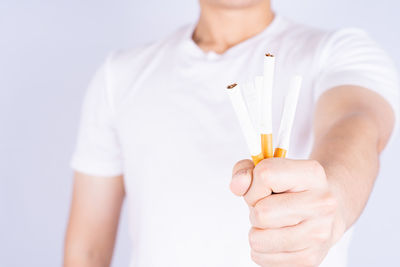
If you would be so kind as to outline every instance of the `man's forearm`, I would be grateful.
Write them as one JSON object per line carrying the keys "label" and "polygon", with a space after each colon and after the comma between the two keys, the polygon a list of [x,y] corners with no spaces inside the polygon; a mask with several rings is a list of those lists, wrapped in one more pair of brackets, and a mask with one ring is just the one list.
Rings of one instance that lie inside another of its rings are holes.
{"label": "man's forearm", "polygon": [[110,265],[112,249],[105,249],[98,246],[85,244],[75,245],[73,241],[69,240],[66,244],[64,251],[64,267],[105,267]]}
{"label": "man's forearm", "polygon": [[310,157],[320,162],[324,168],[333,191],[339,199],[347,229],[355,222],[360,215],[366,204],[372,189],[379,167],[379,146],[380,136],[375,122],[367,114],[359,113],[355,113],[341,119],[334,123],[326,133],[316,138],[313,150]]}
{"label": "man's forearm", "polygon": [[70,216],[65,238],[64,259],[64,267],[80,267],[109,266],[111,261],[119,221],[119,217],[125,193],[123,180],[123,176],[104,177],[87,175],[87,174],[75,172],[73,195],[71,206]]}
{"label": "man's forearm", "polygon": [[66,259],[65,258],[63,267],[105,267],[109,266],[109,264],[105,262],[86,258],[76,258],[72,259],[72,258],[70,259]]}

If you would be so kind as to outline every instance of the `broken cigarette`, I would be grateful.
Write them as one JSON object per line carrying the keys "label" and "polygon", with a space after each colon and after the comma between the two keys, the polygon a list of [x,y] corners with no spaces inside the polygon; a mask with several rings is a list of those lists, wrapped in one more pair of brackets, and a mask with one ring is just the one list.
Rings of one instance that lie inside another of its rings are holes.
{"label": "broken cigarette", "polygon": [[286,95],[283,111],[279,130],[278,135],[278,144],[275,150],[274,157],[278,157],[285,158],[288,150],[289,150],[290,141],[291,133],[293,126],[297,105],[300,91],[302,82],[302,76],[296,75],[291,79],[287,96]]}
{"label": "broken cigarette", "polygon": [[252,158],[255,165],[257,165],[263,158],[260,139],[258,134],[253,124],[251,119],[246,105],[243,98],[240,88],[238,84],[235,83],[227,86],[227,91],[238,119]]}

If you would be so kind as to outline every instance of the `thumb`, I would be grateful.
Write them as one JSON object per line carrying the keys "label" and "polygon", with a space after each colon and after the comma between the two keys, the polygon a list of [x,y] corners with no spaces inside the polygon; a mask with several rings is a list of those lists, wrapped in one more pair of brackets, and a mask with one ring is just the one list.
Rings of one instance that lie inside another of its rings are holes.
{"label": "thumb", "polygon": [[246,193],[249,189],[252,182],[252,176],[254,167],[254,163],[250,160],[246,159],[247,160],[242,160],[235,164],[232,174],[232,179],[230,185],[230,189],[234,194],[238,196],[242,196],[246,194]]}

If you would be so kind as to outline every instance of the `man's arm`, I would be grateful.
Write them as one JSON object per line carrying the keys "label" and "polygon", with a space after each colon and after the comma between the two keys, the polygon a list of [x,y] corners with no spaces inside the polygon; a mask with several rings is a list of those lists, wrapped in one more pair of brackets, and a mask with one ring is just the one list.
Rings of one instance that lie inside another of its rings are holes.
{"label": "man's arm", "polygon": [[360,215],[367,201],[377,174],[379,162],[379,154],[385,146],[390,136],[394,122],[394,114],[388,103],[379,95],[369,90],[354,86],[342,86],[327,91],[319,99],[316,107],[314,124],[315,142],[310,156],[311,160],[269,159],[263,161],[254,168],[252,161],[244,160],[236,164],[231,185],[231,191],[237,195],[243,195],[250,208],[250,219],[252,226],[249,236],[253,260],[261,266],[318,266],[330,248],[354,222]]}
{"label": "man's arm", "polygon": [[344,217],[347,228],[351,226],[360,215],[369,197],[379,169],[379,155],[386,145],[393,129],[394,121],[394,114],[388,103],[380,96],[372,91],[353,86],[342,86],[326,92],[321,96],[317,104],[314,123],[315,141],[313,151],[310,157],[318,161],[324,168],[332,189],[338,195],[341,202]]}
{"label": "man's arm", "polygon": [[73,195],[68,226],[66,234],[64,257],[64,267],[90,267],[109,266],[112,256],[121,208],[125,194],[123,180],[122,176],[110,177],[96,177],[87,175],[80,173],[76,173],[74,182]]}

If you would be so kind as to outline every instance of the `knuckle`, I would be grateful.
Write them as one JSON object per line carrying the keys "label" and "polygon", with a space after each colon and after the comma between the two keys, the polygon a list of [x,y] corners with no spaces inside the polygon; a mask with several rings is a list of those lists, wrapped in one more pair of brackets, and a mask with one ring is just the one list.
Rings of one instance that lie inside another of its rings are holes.
{"label": "knuckle", "polygon": [[262,259],[259,253],[258,253],[253,250],[251,250],[251,257],[252,261],[261,266],[262,265],[263,265]]}
{"label": "knuckle", "polygon": [[317,244],[325,243],[325,242],[329,240],[330,236],[330,232],[329,230],[325,228],[315,232],[314,237],[315,240]]}
{"label": "knuckle", "polygon": [[260,176],[261,178],[264,174],[265,170],[265,168],[262,168],[260,165],[260,163],[254,170],[254,178],[256,179],[260,179]]}
{"label": "knuckle", "polygon": [[329,192],[329,193],[326,194],[322,202],[323,202],[324,210],[329,214],[335,213],[338,207],[338,201],[333,195],[333,194]]}
{"label": "knuckle", "polygon": [[322,165],[316,160],[310,160],[310,167],[313,173],[319,177],[322,178],[326,177],[325,176],[325,171]]}
{"label": "knuckle", "polygon": [[256,251],[260,251],[262,247],[261,243],[258,237],[257,232],[254,228],[252,228],[249,233],[249,243],[252,250]]}
{"label": "knuckle", "polygon": [[273,214],[274,210],[269,206],[265,205],[261,206],[257,206],[257,205],[253,208],[252,213],[252,218],[251,220],[253,224],[254,222],[254,226],[261,227],[259,228],[267,227],[266,224],[270,223],[273,219]]}
{"label": "knuckle", "polygon": [[267,162],[266,162],[258,168],[255,169],[254,172],[255,179],[259,179],[262,183],[262,184],[266,185],[270,184],[270,181],[273,175],[273,171],[271,167],[270,168],[271,164]]}
{"label": "knuckle", "polygon": [[258,207],[254,207],[252,210],[251,217],[250,219],[253,224],[255,225],[259,225],[261,220],[262,220],[261,217],[262,217],[260,209]]}

